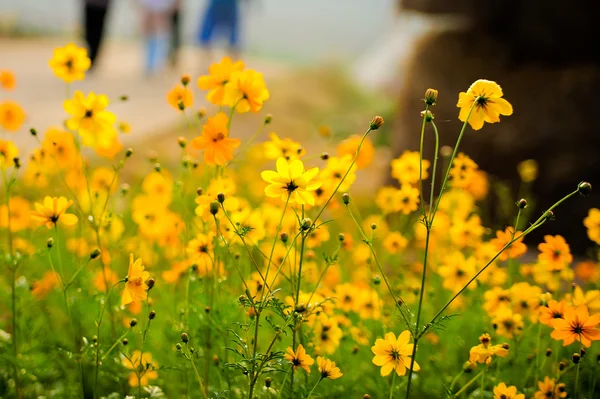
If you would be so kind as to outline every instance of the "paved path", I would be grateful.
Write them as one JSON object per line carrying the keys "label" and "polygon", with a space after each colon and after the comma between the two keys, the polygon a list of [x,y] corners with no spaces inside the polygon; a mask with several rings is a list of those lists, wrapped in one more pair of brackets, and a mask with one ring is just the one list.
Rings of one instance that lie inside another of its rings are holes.
{"label": "paved path", "polygon": [[[181,115],[173,110],[166,102],[166,92],[178,82],[182,73],[189,73],[193,78],[192,87],[197,88],[195,81],[196,77],[206,72],[207,66],[201,67],[201,52],[192,48],[184,48],[180,65],[177,69],[166,69],[158,75],[150,77],[144,76],[142,63],[143,57],[141,45],[135,42],[128,43],[108,43],[103,50],[98,68],[83,81],[73,83],[71,90],[93,91],[106,94],[111,98],[110,110],[116,113],[117,117],[131,124],[132,134],[121,136],[125,144],[141,140],[147,140],[172,128],[181,122]],[[48,65],[54,47],[66,44],[66,40],[20,39],[0,39],[0,69],[9,69],[16,73],[17,87],[11,92],[0,92],[0,100],[9,98],[21,103],[27,114],[27,119],[21,131],[10,137],[17,142],[23,156],[38,145],[28,132],[29,127],[35,127],[40,133],[52,126],[60,126],[66,115],[62,107],[62,102],[66,96],[66,85],[54,76]],[[249,58],[247,65],[262,72],[267,81],[284,77],[291,67]],[[205,99],[200,92],[196,90],[195,107],[201,106]],[[120,95],[128,95],[131,101],[123,102],[117,100]]]}

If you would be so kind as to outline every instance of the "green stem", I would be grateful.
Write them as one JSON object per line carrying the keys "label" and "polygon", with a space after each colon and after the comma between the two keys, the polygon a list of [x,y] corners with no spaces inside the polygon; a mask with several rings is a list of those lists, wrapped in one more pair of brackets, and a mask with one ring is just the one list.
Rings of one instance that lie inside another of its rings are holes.
{"label": "green stem", "polygon": [[534,389],[537,385],[539,374],[540,369],[539,364],[540,344],[541,338],[541,329],[542,323],[538,322],[538,329],[537,340],[536,349],[537,347],[536,354],[536,366],[534,384]]}
{"label": "green stem", "polygon": [[321,377],[313,387],[309,393],[306,399],[309,399],[316,388],[322,380],[323,378]]}
{"label": "green stem", "polygon": [[397,373],[396,374],[395,370],[393,371],[392,372],[392,379],[390,388],[389,399],[392,399],[393,397],[394,390],[395,386],[395,382]]}
{"label": "green stem", "polygon": [[278,399],[280,398],[282,394],[285,387],[285,382],[286,384],[287,380],[291,373],[292,368],[293,370],[293,365],[290,370],[290,371],[287,372],[281,385],[277,398]]}
{"label": "green stem", "polygon": [[457,393],[452,396],[457,397],[460,395],[470,386],[483,374],[485,370],[482,370],[481,372],[476,375],[461,388]]}
{"label": "green stem", "polygon": [[423,167],[424,151],[423,153],[425,131],[426,119],[426,115],[429,108],[429,104],[426,104],[425,110],[423,116],[420,139],[420,148],[419,152],[420,156],[419,169],[419,185],[420,203],[423,210],[423,214],[425,217],[425,206],[423,190]]}
{"label": "green stem", "polygon": [[433,162],[433,166],[431,176],[431,185],[430,200],[429,205],[433,204],[435,187],[435,182],[437,170],[437,166],[439,147],[439,135],[437,127],[433,121],[431,122],[435,135],[435,145]]}

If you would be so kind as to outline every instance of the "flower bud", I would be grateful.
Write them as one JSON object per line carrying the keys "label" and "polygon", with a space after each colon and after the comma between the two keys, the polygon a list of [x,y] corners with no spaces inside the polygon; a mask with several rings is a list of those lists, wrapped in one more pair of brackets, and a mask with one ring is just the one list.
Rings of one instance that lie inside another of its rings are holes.
{"label": "flower bud", "polygon": [[582,181],[582,182],[579,183],[578,187],[578,191],[581,195],[586,196],[587,196],[591,193],[592,187],[590,183]]}
{"label": "flower bud", "polygon": [[370,130],[377,130],[384,124],[384,120],[383,117],[379,116],[375,116],[372,120],[369,127],[370,127]]}
{"label": "flower bud", "polygon": [[559,363],[559,370],[562,371],[566,368],[567,365],[566,362],[562,361],[560,362]]}
{"label": "flower bud", "polygon": [[181,76],[181,83],[183,86],[187,86],[188,85],[191,79],[189,75],[185,74]]}
{"label": "flower bud", "polygon": [[124,196],[129,192],[130,186],[128,184],[124,183],[121,186],[120,191],[122,196]]}
{"label": "flower bud", "polygon": [[466,361],[463,366],[463,371],[466,373],[470,373],[476,369],[477,365],[476,363],[468,361]]}
{"label": "flower bud", "polygon": [[301,222],[301,230],[308,230],[312,225],[312,220],[309,218],[304,218]]}
{"label": "flower bud", "polygon": [[427,105],[431,106],[435,105],[436,102],[438,97],[438,91],[430,88],[426,90],[425,95],[424,101]]}
{"label": "flower bud", "polygon": [[96,259],[101,253],[100,249],[96,248],[90,254],[90,259]]}
{"label": "flower bud", "polygon": [[329,158],[329,154],[327,152],[323,152],[320,157],[323,160],[328,160]]}
{"label": "flower bud", "polygon": [[267,125],[271,123],[272,123],[272,118],[273,120],[272,113],[271,115],[270,113],[266,115],[264,120],[264,124]]}
{"label": "flower bud", "polygon": [[377,229],[377,225],[376,223],[372,223],[370,226],[370,227],[372,230],[376,230]]}
{"label": "flower bud", "polygon": [[128,158],[132,156],[133,154],[133,150],[132,148],[128,148],[125,153],[125,157]]}
{"label": "flower bud", "polygon": [[154,166],[154,168],[156,172],[160,172],[162,168],[160,163],[156,163]]}
{"label": "flower bud", "polygon": [[207,111],[205,107],[202,107],[198,109],[197,113],[196,113],[198,118],[201,119],[206,115]]}
{"label": "flower bud", "polygon": [[185,343],[188,343],[189,342],[189,338],[188,334],[184,332],[184,333],[181,334],[181,341]]}
{"label": "flower bud", "polygon": [[431,122],[435,119],[433,113],[429,110],[425,111],[421,111],[420,114],[422,118],[425,118],[425,121],[429,123],[430,122]]}
{"label": "flower bud", "polygon": [[371,396],[368,394],[364,394],[363,397],[363,399],[371,399]]}
{"label": "flower bud", "polygon": [[583,357],[584,357],[586,353],[586,349],[583,347],[582,347],[579,352],[582,358]]}
{"label": "flower bud", "polygon": [[338,240],[341,242],[343,242],[345,239],[345,235],[342,233],[341,232],[338,236]]}
{"label": "flower bud", "polygon": [[215,216],[218,212],[220,207],[220,205],[218,201],[211,201],[210,205],[209,206],[210,213]]}
{"label": "flower bud", "polygon": [[446,158],[451,156],[453,152],[453,148],[450,146],[445,145],[440,148],[440,154],[441,156]]}
{"label": "flower bud", "polygon": [[52,248],[54,244],[54,238],[50,237],[47,241],[47,246],[48,248]]}
{"label": "flower bud", "polygon": [[556,385],[556,389],[559,393],[563,393],[566,392],[566,385],[564,383],[560,383]]}
{"label": "flower bud", "polygon": [[287,242],[289,238],[288,234],[284,232],[280,234],[280,239],[283,243],[287,243]]}
{"label": "flower bud", "polygon": [[211,308],[208,306],[206,306],[205,309],[205,313],[209,314],[211,312]]}
{"label": "flower bud", "polygon": [[546,357],[550,357],[552,354],[552,350],[551,348],[547,348],[545,354]]}
{"label": "flower bud", "polygon": [[20,158],[18,157],[14,157],[16,158],[13,158],[14,167],[17,169],[19,169],[21,167]]}
{"label": "flower bud", "polygon": [[126,95],[121,95],[119,98],[119,100],[124,102],[127,101],[128,101],[129,97]]}
{"label": "flower bud", "polygon": [[181,343],[177,343],[176,345],[176,349],[177,351],[181,351],[182,347]]}
{"label": "flower bud", "polygon": [[151,290],[155,285],[155,279],[153,278],[149,278],[147,282],[148,290]]}
{"label": "flower bud", "polygon": [[127,338],[124,338],[122,341],[122,345],[125,346],[127,346],[129,342]]}
{"label": "flower bud", "polygon": [[225,194],[223,193],[218,193],[217,195],[217,199],[219,203],[223,203],[225,200]]}
{"label": "flower bud", "polygon": [[177,138],[178,145],[182,148],[185,148],[187,144],[187,139],[184,137],[181,136]]}
{"label": "flower bud", "polygon": [[523,198],[516,203],[519,209],[525,209],[528,205],[527,200]]}
{"label": "flower bud", "polygon": [[156,317],[156,312],[153,310],[152,309],[149,313],[148,317],[151,321],[152,320]]}
{"label": "flower bud", "polygon": [[342,196],[342,200],[344,204],[348,205],[350,202],[350,195],[348,193],[344,193]]}
{"label": "flower bud", "polygon": [[212,360],[214,365],[217,366],[219,365],[220,361],[220,360],[217,354],[213,355]]}
{"label": "flower bud", "polygon": [[270,388],[272,384],[272,379],[271,377],[267,377],[266,379],[265,377],[265,387]]}
{"label": "flower bud", "polygon": [[381,277],[377,275],[373,277],[373,283],[376,285],[380,285],[381,281]]}
{"label": "flower bud", "polygon": [[503,349],[508,350],[510,349],[510,345],[507,343],[503,343],[502,346]]}
{"label": "flower bud", "polygon": [[572,360],[574,364],[578,364],[579,363],[581,359],[581,355],[578,353],[574,353],[572,356]]}
{"label": "flower bud", "polygon": [[136,326],[138,322],[137,323],[137,319],[133,318],[134,319],[131,319],[129,324],[132,328]]}
{"label": "flower bud", "polygon": [[179,101],[177,105],[179,110],[182,111],[186,110],[185,109],[185,103],[184,105],[183,101]]}
{"label": "flower bud", "polygon": [[37,137],[37,130],[34,128],[30,128],[30,130],[29,130],[31,135],[35,137],[36,135]]}

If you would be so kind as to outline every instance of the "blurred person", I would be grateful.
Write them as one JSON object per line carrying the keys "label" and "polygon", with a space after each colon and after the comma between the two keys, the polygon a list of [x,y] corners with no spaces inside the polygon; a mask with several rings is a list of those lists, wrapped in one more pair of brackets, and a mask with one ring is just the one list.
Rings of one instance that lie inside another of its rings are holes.
{"label": "blurred person", "polygon": [[85,36],[85,40],[87,44],[88,51],[88,55],[91,61],[91,65],[90,69],[94,68],[96,59],[103,39],[106,16],[111,2],[110,0],[84,0],[84,14]]}
{"label": "blurred person", "polygon": [[233,59],[239,58],[240,52],[239,16],[240,12],[239,7],[240,0],[209,0],[208,4],[204,12],[199,33],[199,41],[201,45],[205,50],[210,58],[211,54],[211,48],[218,33],[227,39],[230,51]]}
{"label": "blurred person", "polygon": [[172,67],[177,66],[178,62],[179,52],[181,45],[181,7],[182,9],[181,1],[177,1],[174,6],[171,13],[170,20],[170,31],[169,61]]}
{"label": "blurred person", "polygon": [[168,55],[169,43],[170,25],[172,12],[178,7],[179,0],[137,0],[141,8],[142,20],[142,30],[145,42],[146,50],[145,66],[146,74],[150,75],[158,71],[164,64]]}

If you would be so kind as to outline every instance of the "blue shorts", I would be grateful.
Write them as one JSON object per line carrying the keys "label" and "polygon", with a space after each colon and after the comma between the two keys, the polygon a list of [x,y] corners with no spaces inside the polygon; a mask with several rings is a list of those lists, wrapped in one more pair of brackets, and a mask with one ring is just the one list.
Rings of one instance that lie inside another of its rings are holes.
{"label": "blue shorts", "polygon": [[239,8],[237,0],[211,0],[205,11],[203,20],[199,35],[199,41],[204,46],[209,46],[217,34],[227,38],[230,46],[233,48],[239,48]]}

